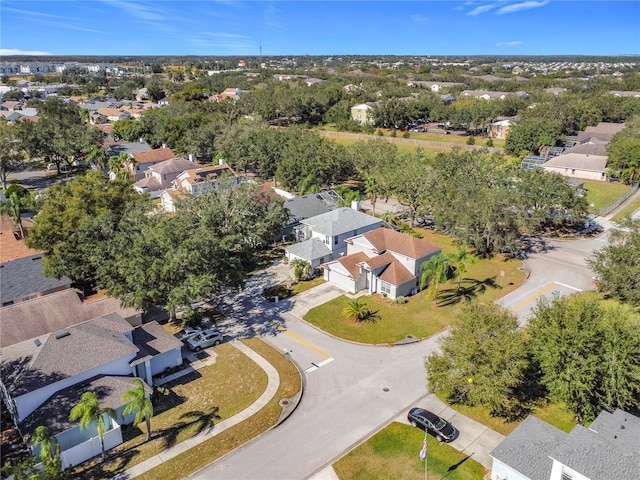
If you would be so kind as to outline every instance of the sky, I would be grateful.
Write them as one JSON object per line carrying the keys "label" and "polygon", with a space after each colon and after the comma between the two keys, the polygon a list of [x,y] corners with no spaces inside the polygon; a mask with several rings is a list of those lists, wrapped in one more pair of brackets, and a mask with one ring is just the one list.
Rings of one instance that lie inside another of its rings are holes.
{"label": "sky", "polygon": [[640,55],[640,0],[601,1],[597,0],[502,0],[474,1],[440,0],[392,1],[388,0],[330,1],[259,0],[247,1],[223,0],[1,0],[0,5],[0,55],[203,55],[207,56],[382,55]]}

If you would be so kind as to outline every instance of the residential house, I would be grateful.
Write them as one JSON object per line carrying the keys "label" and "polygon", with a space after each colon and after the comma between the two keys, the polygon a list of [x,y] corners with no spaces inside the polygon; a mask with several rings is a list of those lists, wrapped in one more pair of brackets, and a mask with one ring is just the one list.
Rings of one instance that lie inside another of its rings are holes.
{"label": "residential house", "polygon": [[299,226],[301,221],[328,212],[337,208],[336,202],[337,198],[337,194],[328,191],[292,197],[285,200],[283,205],[289,215],[287,223],[283,226],[282,235],[287,237],[293,235],[294,229]]}
{"label": "residential house", "polygon": [[[134,376],[139,377],[148,385],[153,385],[153,377],[167,368],[182,364],[182,343],[154,321],[135,328],[117,313],[111,313],[59,330],[32,338],[0,349],[2,377],[0,393],[22,435],[29,436],[38,425],[46,425],[55,437],[60,437],[64,467],[92,457],[97,453],[91,446],[94,442],[91,438],[96,432],[82,432],[77,426],[69,428],[64,420],[84,389],[91,388],[103,395],[113,391],[114,383],[119,382],[120,388],[114,388],[121,397],[113,397],[114,408],[125,408],[121,400],[122,385]],[[119,418],[111,422],[107,430],[116,432],[108,446],[114,446],[123,441],[118,426],[124,421],[121,409]],[[102,385],[87,386],[83,384],[103,381]]]}
{"label": "residential house", "polygon": [[580,143],[584,143],[592,139],[608,142],[620,131],[625,127],[626,124],[605,122],[600,122],[597,126],[587,126],[584,131],[578,133],[577,140]]}
{"label": "residential house", "polygon": [[185,199],[189,197],[189,194],[185,191],[181,189],[176,189],[170,188],[162,191],[159,196],[161,209],[169,213],[174,213],[176,210],[176,204],[180,201]]}
{"label": "residential house", "polygon": [[610,413],[603,410],[588,428],[578,424],[568,433],[560,430],[533,416],[528,417],[504,440],[489,454],[493,460],[490,478],[494,480],[600,480],[637,478],[640,471],[640,418],[619,409]]}
{"label": "residential house", "polygon": [[462,83],[454,82],[448,82],[426,81],[419,81],[413,80],[408,82],[407,81],[407,86],[418,86],[426,88],[435,93],[439,93],[444,89],[456,86],[463,85]]}
{"label": "residential house", "polygon": [[351,293],[355,293],[365,290],[370,294],[379,293],[392,299],[417,293],[419,289],[420,268],[422,264],[441,252],[441,248],[424,240],[383,227],[346,239],[347,249],[346,255],[323,264],[325,280]]}
{"label": "residential house", "polygon": [[374,124],[372,103],[362,103],[351,107],[351,118],[355,121],[362,125],[368,124],[372,125]]}
{"label": "residential house", "polygon": [[228,99],[236,101],[238,100],[243,92],[240,88],[229,87],[222,92],[218,95],[214,95],[209,98],[210,101],[217,102],[219,103]]}
{"label": "residential house", "polygon": [[144,173],[145,177],[135,182],[134,189],[140,193],[148,193],[153,198],[157,197],[166,189],[171,187],[172,183],[181,172],[201,167],[201,165],[186,159],[179,157],[175,157],[153,165],[148,168]]}
{"label": "residential house", "polygon": [[500,92],[496,91],[476,90],[465,90],[460,93],[460,96],[469,97],[487,100],[498,99],[502,100],[503,99],[510,95],[518,96],[525,99],[529,98],[529,95],[525,92]]}
{"label": "residential house", "polygon": [[640,98],[640,92],[638,91],[609,91],[608,93],[614,96],[619,97],[629,97]]}
{"label": "residential house", "polygon": [[122,108],[98,108],[96,111],[98,114],[106,118],[108,121],[113,122],[117,121],[131,118],[131,113]]}
{"label": "residential house", "polygon": [[137,102],[141,102],[149,99],[148,91],[149,90],[145,87],[142,88],[137,90],[135,96],[135,98]]}
{"label": "residential house", "polygon": [[574,153],[566,153],[555,157],[551,157],[541,166],[545,171],[557,173],[569,177],[579,178],[587,180],[593,180],[604,181],[607,177],[607,166],[608,156],[594,155]]}
{"label": "residential house", "polygon": [[44,267],[42,261],[42,254],[37,254],[5,262],[0,264],[0,302],[3,307],[71,288],[72,283],[70,279],[64,276],[58,279],[54,277],[47,277],[43,275]]}
{"label": "residential house", "polygon": [[346,240],[356,235],[378,228],[383,224],[382,220],[347,207],[342,207],[301,221],[299,226],[293,229],[296,239],[296,243],[285,247],[285,253],[289,261],[300,259],[310,263],[313,271],[322,264],[346,254],[347,250]]}
{"label": "residential house", "polygon": [[515,117],[498,117],[495,121],[490,124],[488,130],[488,136],[499,139],[506,139],[510,130],[516,121]]}
{"label": "residential house", "polygon": [[224,186],[237,186],[241,180],[227,163],[220,163],[219,165],[201,166],[188,170],[183,171],[172,181],[172,190],[183,190],[192,195],[196,195],[214,188],[218,185],[220,180],[227,179],[232,185],[226,184]]}
{"label": "residential house", "polygon": [[163,99],[158,100],[157,105],[163,107],[169,105],[169,99],[166,97],[161,98]]}
{"label": "residential house", "polygon": [[455,101],[456,100],[455,96],[454,96],[450,94],[441,94],[440,97],[445,105],[449,105]]}
{"label": "residential house", "polygon": [[163,148],[141,151],[136,151],[130,154],[130,160],[127,164],[126,167],[135,182],[145,177],[145,172],[152,166],[162,162],[176,157],[173,151],[169,148],[163,147]]}
{"label": "residential house", "polygon": [[21,215],[20,221],[22,228],[7,214],[0,215],[0,262],[6,262],[17,259],[34,255],[40,253],[38,250],[32,249],[26,246],[24,237],[28,236],[30,230],[34,224],[32,218],[26,214]]}

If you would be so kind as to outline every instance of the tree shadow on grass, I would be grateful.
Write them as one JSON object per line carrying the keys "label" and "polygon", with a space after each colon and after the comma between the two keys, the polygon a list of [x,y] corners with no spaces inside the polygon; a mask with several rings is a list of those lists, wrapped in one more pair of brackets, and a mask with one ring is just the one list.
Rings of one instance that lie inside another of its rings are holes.
{"label": "tree shadow on grass", "polygon": [[177,422],[173,427],[164,430],[159,434],[163,438],[164,448],[169,448],[175,445],[178,437],[181,431],[194,425],[196,426],[193,436],[203,432],[214,427],[214,422],[222,418],[218,415],[219,407],[213,407],[210,413],[199,411],[186,412],[179,417],[181,421]]}
{"label": "tree shadow on grass", "polygon": [[482,281],[477,279],[465,278],[462,281],[460,289],[458,289],[457,283],[454,288],[444,289],[440,290],[437,300],[437,306],[446,306],[458,304],[463,300],[470,301],[487,291],[488,288],[498,289],[503,288],[495,282],[495,277],[489,277]]}

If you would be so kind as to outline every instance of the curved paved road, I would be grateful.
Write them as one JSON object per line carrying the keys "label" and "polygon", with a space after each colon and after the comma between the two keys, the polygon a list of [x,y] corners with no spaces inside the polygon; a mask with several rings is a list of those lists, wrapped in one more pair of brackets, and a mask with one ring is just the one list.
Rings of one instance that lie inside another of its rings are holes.
{"label": "curved paved road", "polygon": [[[325,285],[300,296],[298,305],[281,302],[277,308],[262,299],[261,290],[263,282],[269,282],[269,273],[261,278],[253,279],[233,303],[222,308],[239,323],[228,327],[239,329],[238,334],[262,334],[277,348],[293,351],[292,355],[306,372],[306,389],[299,407],[286,422],[192,475],[195,479],[305,479],[313,476],[392,420],[402,418],[410,406],[431,401],[426,388],[425,357],[438,348],[438,340],[443,333],[421,342],[391,347],[364,346],[342,341],[314,328],[299,318],[309,305],[322,303],[341,293],[333,287]],[[533,255],[525,262],[530,273],[522,287],[503,298],[499,303],[515,312],[524,324],[537,298],[562,295],[593,288],[592,275],[585,261],[593,250],[606,244],[606,232],[597,238],[583,240],[549,241],[546,252]],[[479,442],[473,447],[484,451],[479,459],[486,466],[487,452],[501,440],[495,436]]]}

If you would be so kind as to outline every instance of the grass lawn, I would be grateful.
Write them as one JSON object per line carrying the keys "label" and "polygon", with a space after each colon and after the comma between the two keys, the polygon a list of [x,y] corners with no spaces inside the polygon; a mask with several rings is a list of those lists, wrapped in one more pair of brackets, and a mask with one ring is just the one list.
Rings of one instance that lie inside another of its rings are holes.
{"label": "grass lawn", "polygon": [[613,221],[618,222],[622,221],[626,217],[630,215],[638,209],[640,209],[640,196],[634,200],[634,201],[630,202],[627,206],[620,210],[612,219]]}
{"label": "grass lawn", "polygon": [[[484,407],[472,407],[459,404],[451,404],[439,394],[438,397],[450,407],[464,415],[475,420],[493,430],[505,435],[509,434],[520,424],[522,420],[514,421],[509,422],[499,417],[491,416],[488,409]],[[540,419],[568,433],[577,424],[573,421],[574,416],[563,404],[542,402],[538,405],[534,406],[531,413]]]}
{"label": "grass lawn", "polygon": [[[77,478],[90,479],[101,479],[123,471],[243,410],[252,404],[265,390],[267,383],[267,375],[259,366],[230,344],[224,344],[215,348],[216,363],[168,383],[169,394],[158,398],[154,405],[155,414],[151,421],[153,436],[151,441],[145,442],[146,435],[144,422],[136,427],[127,426],[123,430],[124,443],[108,452],[108,459],[102,464],[97,457],[79,466],[74,473]],[[245,421],[147,473],[142,478],[182,478],[254,437],[276,423],[282,410],[278,403],[281,399],[291,397],[300,390],[300,376],[291,363],[286,361],[281,353],[260,340],[255,338],[243,341],[250,347],[270,362],[279,371],[281,384],[276,396],[268,405],[251,418],[250,422]]]}
{"label": "grass lawn", "polygon": [[[291,398],[301,390],[301,378],[299,373],[292,363],[286,360],[282,354],[258,338],[244,339],[243,342],[263,357],[277,369],[280,377],[280,384],[275,396],[266,406],[249,418],[176,457],[166,462],[136,478],[142,480],[172,480],[184,477],[214,461],[275,425],[279,420],[282,410],[279,404],[280,400]],[[242,371],[240,366],[234,366],[226,372],[229,377],[233,377],[236,383],[245,384],[249,378],[244,375],[239,380],[237,372]]]}
{"label": "grass lawn", "polygon": [[[518,260],[506,260],[502,255],[490,259],[478,260],[476,264],[470,265],[461,285],[463,294],[458,293],[456,279],[451,279],[440,287],[437,304],[423,292],[407,298],[407,304],[398,304],[378,294],[360,297],[361,301],[379,314],[381,318],[374,322],[357,322],[348,320],[341,314],[349,299],[345,295],[312,309],[305,315],[304,319],[321,329],[341,338],[362,343],[377,344],[392,344],[410,335],[420,338],[428,337],[448,326],[459,314],[461,306],[465,301],[475,298],[485,302],[493,301],[516,289],[524,281],[524,274],[519,268],[523,263]],[[424,235],[424,239],[442,247],[444,254],[454,250],[453,239],[427,230],[417,229]]]}
{"label": "grass lawn", "polygon": [[[425,478],[425,461],[420,460],[419,455],[424,437],[424,431],[398,422],[393,422],[333,464],[334,471],[341,480],[392,479],[396,480]],[[444,443],[440,443],[428,434],[427,457],[428,478],[446,478],[450,480],[481,480],[486,472],[483,466],[463,453]]]}
{"label": "grass lawn", "polygon": [[594,181],[585,181],[584,188],[587,192],[587,200],[592,209],[598,209],[606,207],[626,193],[630,188],[630,186],[622,183],[617,183]]}

